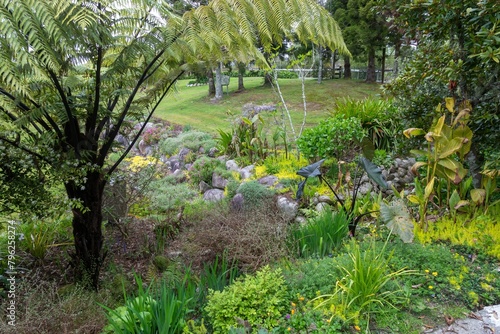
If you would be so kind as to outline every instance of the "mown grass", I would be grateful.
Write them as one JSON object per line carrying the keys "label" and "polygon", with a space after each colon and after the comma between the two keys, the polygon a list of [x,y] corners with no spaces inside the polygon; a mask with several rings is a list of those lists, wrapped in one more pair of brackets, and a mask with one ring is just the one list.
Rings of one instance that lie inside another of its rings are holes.
{"label": "mown grass", "polygon": [[[258,105],[267,104],[276,104],[281,107],[280,97],[272,87],[263,87],[263,78],[244,78],[245,91],[237,92],[237,78],[232,78],[229,87],[229,94],[224,93],[222,100],[215,102],[208,97],[208,86],[187,87],[188,80],[181,80],[176,84],[177,91],[164,99],[155,114],[156,117],[175,123],[183,125],[188,125],[194,128],[211,133],[216,133],[217,128],[228,130],[231,126],[231,122],[235,116],[240,114],[243,106],[248,103],[253,103]],[[310,126],[319,122],[332,108],[337,98],[349,97],[353,99],[363,99],[369,97],[377,98],[380,93],[380,86],[376,84],[367,84],[361,81],[340,79],[323,81],[320,85],[314,79],[307,79],[305,85],[307,105],[307,121],[306,125]],[[296,129],[300,127],[303,115],[303,106],[301,84],[299,79],[280,79],[279,83],[286,103],[291,113]],[[282,112],[279,107],[278,113]]]}

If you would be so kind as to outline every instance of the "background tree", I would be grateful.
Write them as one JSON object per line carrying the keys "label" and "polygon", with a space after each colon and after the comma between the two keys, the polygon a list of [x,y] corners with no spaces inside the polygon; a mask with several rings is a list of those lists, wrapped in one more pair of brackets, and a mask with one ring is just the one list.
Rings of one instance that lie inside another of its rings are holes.
{"label": "background tree", "polygon": [[[367,73],[366,82],[376,82],[376,51],[381,49],[386,46],[386,42],[387,30],[385,18],[379,11],[377,6],[377,2],[373,0],[343,0],[339,1],[331,0],[327,2],[326,7],[338,22],[343,31],[343,35],[347,45],[353,56],[359,58],[366,57],[367,61]],[[350,58],[344,56],[345,66],[345,77],[351,78]]]}
{"label": "background tree", "polygon": [[[196,55],[203,51],[220,55],[227,50],[242,58],[260,54],[255,45],[256,35],[268,46],[278,41],[293,28],[304,38],[312,36],[315,42],[336,47],[347,52],[339,30],[329,15],[305,1],[226,0],[214,2],[185,13],[182,19],[172,13],[168,4],[157,0],[134,0],[124,6],[123,1],[103,0],[99,2],[66,0],[56,2],[49,0],[0,0],[0,156],[25,156],[29,166],[37,166],[37,172],[57,175],[72,203],[72,222],[75,247],[74,261],[77,277],[96,290],[99,282],[99,274],[105,255],[103,248],[102,221],[103,190],[107,181],[135,144],[159,104],[167,95],[173,85],[189,64],[197,61]],[[115,144],[115,138],[129,123],[141,125],[128,147],[122,148]],[[2,184],[9,184],[9,168],[20,169],[12,163],[1,169]],[[300,20],[288,19],[290,13],[299,13],[303,16]],[[107,157],[113,152],[119,153],[116,161],[110,162]],[[270,12],[260,18],[253,15],[266,12],[258,6],[265,6]],[[283,21],[267,21],[272,15],[287,19]],[[2,200],[9,202],[17,199],[2,196]],[[27,179],[30,187],[35,176],[30,175]],[[329,33],[317,35],[316,31]]]}
{"label": "background tree", "polygon": [[[460,100],[467,99],[473,104],[470,126],[474,133],[472,149],[469,158],[472,170],[481,163],[485,154],[489,160],[500,162],[500,158],[495,148],[500,136],[497,130],[500,123],[500,68],[499,64],[500,46],[500,12],[498,8],[498,2],[493,0],[473,1],[443,0],[445,1],[421,1],[403,5],[391,9],[398,12],[395,22],[407,32],[405,37],[417,42],[417,48],[411,60],[398,78],[387,87],[389,92],[395,96],[400,107],[405,113],[405,119],[413,126],[427,125],[432,117],[435,106],[447,96],[453,96]],[[384,1],[385,6],[398,5],[396,1]]]}

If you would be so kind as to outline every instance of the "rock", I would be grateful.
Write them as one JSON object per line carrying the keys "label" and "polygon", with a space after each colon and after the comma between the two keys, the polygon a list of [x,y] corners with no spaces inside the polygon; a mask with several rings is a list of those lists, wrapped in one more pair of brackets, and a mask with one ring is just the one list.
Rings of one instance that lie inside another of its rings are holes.
{"label": "rock", "polygon": [[186,174],[180,169],[176,169],[172,174],[175,178],[177,182],[177,183],[181,183],[186,181]]}
{"label": "rock", "polygon": [[219,189],[209,189],[204,193],[203,198],[206,201],[213,202],[217,202],[221,201],[224,197],[224,191]]}
{"label": "rock", "polygon": [[169,158],[166,163],[167,167],[168,167],[173,171],[178,170],[176,169],[181,169],[182,165],[181,162],[177,156],[173,156]]}
{"label": "rock", "polygon": [[327,195],[322,195],[318,197],[318,202],[321,203],[326,203],[330,205],[334,204],[334,201]]}
{"label": "rock", "polygon": [[322,212],[326,210],[327,210],[331,209],[330,205],[326,204],[328,203],[323,202],[319,202],[315,207],[315,209],[316,211],[321,213]]}
{"label": "rock", "polygon": [[386,180],[386,181],[390,181],[394,180],[395,176],[395,175],[391,173],[392,174],[387,175]]}
{"label": "rock", "polygon": [[185,157],[191,152],[193,152],[189,149],[184,147],[182,148],[181,148],[178,154],[179,161],[180,160],[185,161]]}
{"label": "rock", "polygon": [[253,171],[255,166],[254,165],[250,165],[245,167],[239,170],[240,174],[240,175],[242,179],[243,180],[251,178],[252,174]]}
{"label": "rock", "polygon": [[145,155],[146,147],[148,147],[148,146],[144,140],[141,140],[138,145],[138,149],[140,154]]}
{"label": "rock", "polygon": [[285,219],[290,220],[294,219],[298,211],[298,203],[283,196],[279,196],[277,200],[277,204],[278,208],[284,217]]}
{"label": "rock", "polygon": [[275,186],[278,182],[279,181],[278,177],[277,177],[273,175],[269,175],[263,177],[258,180],[259,183],[267,187],[271,187]]}
{"label": "rock", "polygon": [[403,176],[407,175],[407,170],[404,168],[400,167],[397,172],[400,177],[405,177]]}
{"label": "rock", "polygon": [[228,182],[228,180],[224,178],[220,175],[218,173],[214,172],[212,175],[212,185],[214,188],[223,189],[225,188]]}
{"label": "rock", "polygon": [[201,154],[205,154],[205,150],[204,147],[200,146],[198,150],[198,153]]}
{"label": "rock", "polygon": [[207,191],[213,188],[210,185],[204,181],[201,181],[199,184],[199,189],[200,193],[204,194]]}
{"label": "rock", "polygon": [[129,142],[128,138],[120,134],[118,134],[115,139],[116,142],[125,147],[127,147],[129,146]]}
{"label": "rock", "polygon": [[294,221],[298,224],[303,225],[307,224],[307,219],[303,216],[297,216]]}
{"label": "rock", "polygon": [[[214,158],[219,151],[216,147],[213,147],[209,149],[208,156]],[[227,165],[226,166],[227,168]]]}
{"label": "rock", "polygon": [[238,193],[232,199],[230,203],[231,209],[235,211],[239,211],[243,210],[244,206],[244,198],[242,194]]}
{"label": "rock", "polygon": [[369,193],[373,190],[373,185],[370,183],[365,183],[361,185],[358,190],[360,194],[364,196],[365,195]]}
{"label": "rock", "polygon": [[226,169],[230,171],[239,171],[239,167],[237,163],[233,160],[230,160],[226,161]]}

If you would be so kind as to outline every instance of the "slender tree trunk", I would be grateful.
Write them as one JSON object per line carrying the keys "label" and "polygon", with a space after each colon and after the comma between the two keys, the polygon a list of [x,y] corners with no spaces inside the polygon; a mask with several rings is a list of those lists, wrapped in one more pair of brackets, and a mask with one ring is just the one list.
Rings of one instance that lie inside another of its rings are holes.
{"label": "slender tree trunk", "polygon": [[349,79],[351,79],[352,76],[351,69],[350,57],[346,56],[344,58],[344,78]]}
{"label": "slender tree trunk", "polygon": [[215,84],[214,77],[212,69],[210,69],[207,71],[208,83],[208,89],[209,87],[208,96],[210,97],[214,97],[215,95]]}
{"label": "slender tree trunk", "polygon": [[323,47],[320,46],[318,50],[319,61],[318,62],[318,75],[317,80],[318,84],[320,84],[322,83],[323,69]]}
{"label": "slender tree trunk", "polygon": [[368,65],[367,69],[366,82],[368,83],[372,83],[376,82],[375,60],[375,49],[371,46],[368,51]]}
{"label": "slender tree trunk", "polygon": [[395,46],[394,61],[393,74],[393,78],[395,78],[398,76],[399,72],[399,61],[401,46],[401,42],[397,42]]}
{"label": "slender tree trunk", "polygon": [[215,99],[220,100],[218,99],[222,99],[223,95],[222,76],[222,67],[221,69],[222,64],[219,62],[216,68],[215,83]]}
{"label": "slender tree trunk", "polygon": [[66,184],[66,190],[69,198],[79,200],[81,205],[73,208],[73,221],[72,221],[75,250],[74,264],[75,268],[76,279],[95,290],[99,289],[98,288],[100,270],[102,266],[105,256],[103,252],[102,217],[102,201],[103,191],[105,183],[103,175],[98,172],[87,172],[87,181],[82,185],[78,185],[73,182]]}
{"label": "slender tree trunk", "polygon": [[241,62],[239,62],[238,65],[238,91],[242,91],[245,90],[244,84],[244,80],[243,80],[245,72],[246,72],[246,64]]}
{"label": "slender tree trunk", "polygon": [[386,53],[386,49],[384,46],[383,51],[382,57],[381,70],[381,81],[382,85],[384,83],[385,71],[385,65]]}

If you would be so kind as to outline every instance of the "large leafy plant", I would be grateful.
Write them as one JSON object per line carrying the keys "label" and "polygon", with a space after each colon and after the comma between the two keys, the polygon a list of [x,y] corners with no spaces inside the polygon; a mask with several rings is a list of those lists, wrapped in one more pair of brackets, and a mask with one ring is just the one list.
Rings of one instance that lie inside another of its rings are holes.
{"label": "large leafy plant", "polygon": [[[387,182],[385,180],[379,167],[375,165],[369,160],[361,156],[358,160],[358,169],[353,179],[353,183],[352,196],[349,205],[339,194],[323,175],[320,168],[325,159],[320,160],[317,162],[309,165],[300,169],[297,174],[304,177],[305,179],[299,183],[298,189],[296,195],[297,201],[301,198],[308,178],[317,177],[329,187],[347,218],[350,236],[354,236],[358,224],[361,218],[366,215],[372,213],[369,212],[358,214],[357,198],[359,193],[359,189],[361,185],[361,179],[364,173],[379,186],[383,188],[388,188]],[[360,173],[359,169],[363,170]]]}
{"label": "large leafy plant", "polygon": [[[447,184],[447,204],[451,193],[451,185],[457,185],[467,176],[467,171],[464,167],[462,162],[465,156],[470,150],[471,146],[472,132],[467,123],[471,110],[470,104],[466,101],[456,108],[454,98],[446,98],[446,111],[444,111],[440,103],[435,111],[441,116],[436,119],[428,131],[418,128],[409,128],[404,131],[404,135],[408,138],[412,136],[419,136],[423,135],[427,143],[427,150],[412,150],[411,153],[415,155],[418,160],[412,167],[413,172],[418,175],[420,169],[425,168],[424,186],[424,190],[408,196],[410,202],[420,205],[420,224],[423,226],[426,221],[425,218],[429,202],[432,201],[436,193],[440,193],[441,184],[440,179],[445,180]],[[446,121],[448,115],[449,121],[448,125]],[[439,188],[437,192],[435,188]]]}

